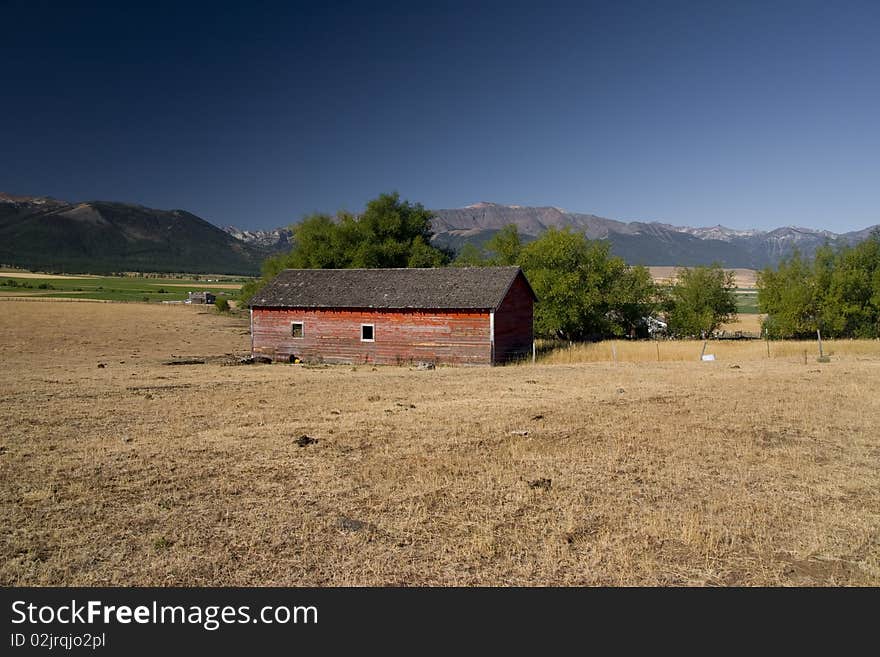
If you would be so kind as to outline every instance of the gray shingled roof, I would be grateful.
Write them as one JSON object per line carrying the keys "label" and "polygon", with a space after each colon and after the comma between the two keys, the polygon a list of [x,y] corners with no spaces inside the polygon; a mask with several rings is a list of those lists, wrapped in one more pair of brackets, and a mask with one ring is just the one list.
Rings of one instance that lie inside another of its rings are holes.
{"label": "gray shingled roof", "polygon": [[376,269],[289,269],[283,271],[252,298],[248,304],[253,307],[429,309],[494,309],[498,307],[520,270],[519,266],[507,267]]}

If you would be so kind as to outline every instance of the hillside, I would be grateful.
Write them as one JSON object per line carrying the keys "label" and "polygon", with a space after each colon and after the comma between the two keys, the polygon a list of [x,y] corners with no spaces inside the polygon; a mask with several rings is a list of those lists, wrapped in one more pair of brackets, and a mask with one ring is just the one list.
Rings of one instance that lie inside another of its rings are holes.
{"label": "hillside", "polygon": [[130,204],[99,201],[72,203],[49,198],[20,197],[0,193],[0,263],[42,270],[99,273],[119,271],[136,271],[255,274],[263,255],[262,251],[236,239],[212,224],[184,210],[158,210]]}

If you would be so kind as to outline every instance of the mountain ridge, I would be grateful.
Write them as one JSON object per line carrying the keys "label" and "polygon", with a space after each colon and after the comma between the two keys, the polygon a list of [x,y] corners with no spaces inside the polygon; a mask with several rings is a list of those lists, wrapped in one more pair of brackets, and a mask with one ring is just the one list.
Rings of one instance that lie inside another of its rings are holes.
{"label": "mountain ridge", "polygon": [[[220,227],[184,210],[159,210],[136,204],[105,201],[69,202],[45,196],[19,196],[0,192],[0,263],[33,268],[101,273],[133,270],[257,274],[263,258],[291,249],[292,237],[291,229],[250,230],[229,226]],[[622,221],[587,213],[570,212],[557,206],[521,206],[482,201],[460,208],[433,210],[433,244],[457,250],[467,243],[482,245],[506,225],[515,224],[525,242],[535,239],[549,228],[568,228],[585,234],[590,239],[608,239],[612,252],[630,263],[652,266],[690,266],[718,262],[725,267],[759,269],[774,264],[797,249],[808,257],[822,244],[853,244],[868,237],[879,225],[845,233],[791,226],[769,229],[732,229],[719,224],[705,227],[678,226],[662,222]]]}
{"label": "mountain ridge", "polygon": [[36,269],[85,273],[108,273],[121,271],[256,274],[265,252],[233,237],[216,226],[185,210],[158,210],[139,205],[104,201],[67,202],[47,197],[27,197],[0,193],[0,263]]}
{"label": "mountain ridge", "polygon": [[625,222],[592,214],[570,212],[554,206],[537,207],[506,205],[482,201],[463,208],[435,210],[435,241],[438,245],[459,248],[466,242],[483,244],[504,225],[514,223],[525,240],[533,239],[549,227],[568,228],[582,232],[590,239],[605,239],[610,242],[612,252],[632,264],[663,266],[689,266],[719,262],[726,267],[760,269],[773,264],[797,250],[808,257],[825,242],[832,245],[853,244],[866,238],[875,230],[880,230],[880,224],[845,233],[791,226],[769,229],[731,229],[720,225],[701,227],[676,226],[668,223],[635,221]]}

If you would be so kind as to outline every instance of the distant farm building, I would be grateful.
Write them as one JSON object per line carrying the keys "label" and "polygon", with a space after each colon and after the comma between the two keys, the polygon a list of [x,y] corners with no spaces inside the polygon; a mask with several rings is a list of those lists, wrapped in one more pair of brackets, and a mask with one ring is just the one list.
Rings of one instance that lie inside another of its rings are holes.
{"label": "distant farm building", "polygon": [[207,291],[201,292],[189,292],[187,298],[183,303],[192,304],[214,304],[216,300],[215,295]]}
{"label": "distant farm building", "polygon": [[278,361],[291,362],[297,359],[308,362],[395,364],[426,362],[437,364],[498,364],[531,354],[533,338],[533,305],[537,297],[519,267],[487,267],[479,268],[304,270],[284,270],[250,300],[252,352]]}

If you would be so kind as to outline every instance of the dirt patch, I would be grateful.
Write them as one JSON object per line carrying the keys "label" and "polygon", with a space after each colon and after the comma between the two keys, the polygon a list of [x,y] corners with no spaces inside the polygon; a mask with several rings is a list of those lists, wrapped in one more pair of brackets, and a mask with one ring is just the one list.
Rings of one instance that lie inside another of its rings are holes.
{"label": "dirt patch", "polygon": [[869,581],[856,563],[848,560],[815,557],[807,559],[784,559],[781,575],[786,579],[800,585],[815,586],[838,586],[844,583]]}

